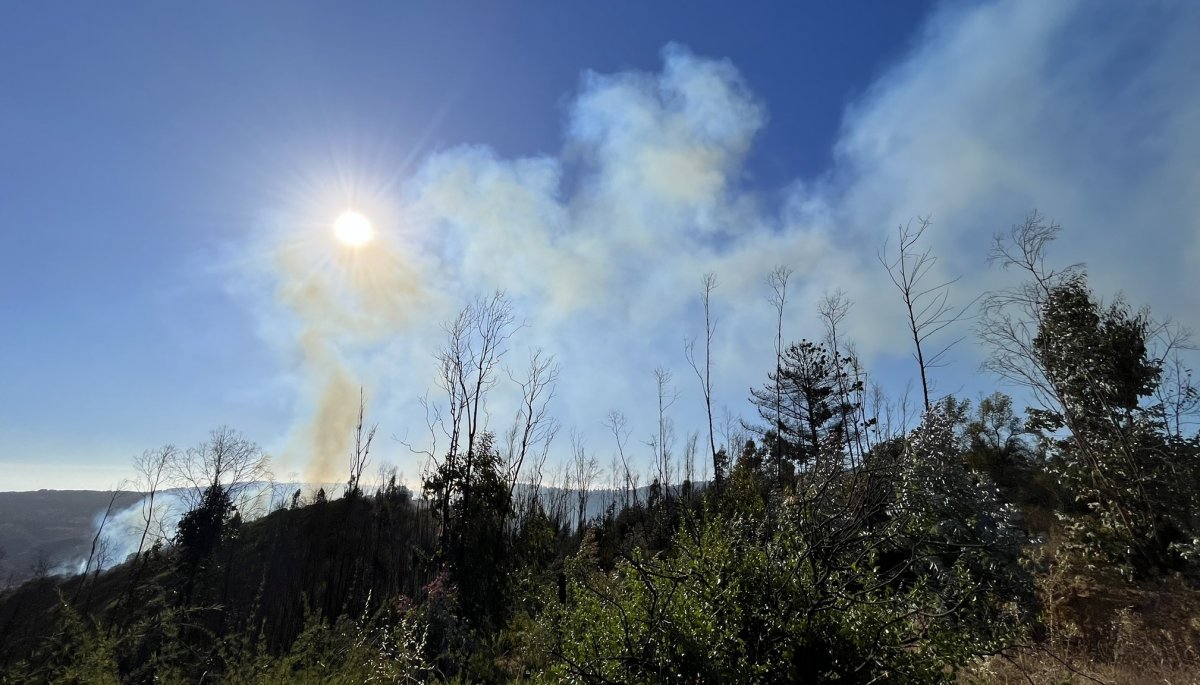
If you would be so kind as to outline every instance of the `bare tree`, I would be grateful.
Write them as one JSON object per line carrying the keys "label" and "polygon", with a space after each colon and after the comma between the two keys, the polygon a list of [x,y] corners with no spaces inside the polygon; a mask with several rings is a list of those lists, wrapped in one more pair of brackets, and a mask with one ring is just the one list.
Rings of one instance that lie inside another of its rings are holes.
{"label": "bare tree", "polygon": [[[517,327],[511,304],[502,291],[497,291],[487,298],[480,297],[462,309],[455,318],[443,324],[447,344],[436,356],[439,366],[438,385],[445,394],[445,412],[426,400],[426,408],[433,445],[427,453],[434,471],[445,475],[437,487],[438,504],[442,519],[443,538],[448,534],[450,500],[456,493],[469,505],[479,438],[486,427],[486,397],[497,381],[497,371],[507,350],[505,346]],[[436,448],[436,434],[440,431],[448,440],[445,456],[440,459]]]}
{"label": "bare tree", "polygon": [[656,475],[664,491],[670,486],[672,475],[671,462],[674,437],[674,425],[667,412],[678,398],[678,393],[672,385],[672,373],[661,366],[654,370],[658,408],[658,423],[656,436],[651,439],[650,444],[655,456]]}
{"label": "bare tree", "polygon": [[350,459],[349,479],[347,483],[346,498],[356,498],[362,494],[362,488],[361,479],[368,463],[369,453],[377,428],[377,424],[365,430],[365,421],[366,401],[364,392],[360,386],[360,404],[356,426],[354,432],[354,444]]}
{"label": "bare tree", "polygon": [[941,347],[931,351],[926,348],[931,338],[963,318],[967,309],[954,307],[949,303],[950,287],[961,278],[957,277],[929,286],[926,282],[937,261],[930,248],[921,249],[918,244],[931,224],[929,217],[918,217],[916,225],[909,223],[898,228],[898,246],[894,257],[886,256],[887,244],[878,252],[877,257],[886,270],[892,282],[901,293],[915,350],[914,357],[918,363],[925,410],[931,409],[928,371],[945,365],[945,356],[962,338],[956,339]]}
{"label": "bare tree", "polygon": [[[114,547],[111,536],[104,535],[99,538],[95,548],[95,562],[92,567],[92,587],[94,590],[95,585],[100,573],[114,562]],[[90,591],[89,593],[89,603],[90,601]]]}
{"label": "bare tree", "polygon": [[160,513],[156,508],[156,498],[161,487],[166,483],[171,465],[178,457],[179,450],[173,445],[168,444],[153,450],[146,450],[140,455],[134,457],[133,464],[136,475],[133,484],[133,489],[143,494],[140,506],[142,529],[137,547],[133,556],[134,570],[126,591],[125,602],[132,601],[133,592],[145,569],[146,559],[143,555],[153,527],[157,525],[152,544],[164,541],[167,535]]}
{"label": "bare tree", "polygon": [[852,343],[846,343],[847,354],[851,361],[851,368],[853,375],[854,400],[857,408],[856,417],[855,438],[860,442],[858,447],[860,458],[866,455],[872,448],[872,427],[878,438],[878,411],[869,411],[867,386],[868,374],[861,364],[859,355]]}
{"label": "bare tree", "polygon": [[[1054,289],[1084,275],[1085,265],[1077,262],[1057,270],[1045,264],[1045,249],[1062,232],[1059,224],[1048,221],[1037,212],[1033,212],[1005,235],[996,235],[988,259],[1006,269],[1013,268],[1023,274],[1024,280],[1016,287],[987,293],[981,304],[982,315],[977,330],[978,337],[991,351],[983,367],[1015,385],[1028,389],[1039,406],[1049,411],[1062,412],[1062,399],[1038,359],[1034,341],[1043,322],[1043,311]],[[1147,311],[1141,315],[1147,324],[1147,341],[1151,356],[1160,365],[1162,382],[1154,389],[1160,419],[1171,434],[1182,437],[1186,426],[1193,425],[1200,406],[1200,398],[1183,355],[1195,350],[1189,330],[1170,320],[1152,321]]]}
{"label": "bare tree", "polygon": [[899,399],[889,398],[881,385],[877,382],[871,382],[869,391],[866,395],[866,402],[869,406],[869,413],[873,417],[872,422],[874,438],[876,444],[903,437],[907,431],[913,416],[911,403],[912,383],[907,383]]}
{"label": "bare tree", "polygon": [[706,409],[710,449],[710,457],[713,461],[714,471],[714,479],[719,483],[723,478],[722,468],[718,461],[715,438],[712,399],[713,389],[711,376],[712,364],[712,342],[717,323],[712,320],[710,310],[711,296],[717,285],[716,273],[709,272],[704,275],[702,281],[702,297],[705,325],[705,350],[704,367],[702,371],[695,357],[695,339],[685,343],[685,356],[700,382]]}
{"label": "bare tree", "polygon": [[[783,366],[782,362],[784,349],[782,342],[782,333],[783,321],[787,297],[787,288],[790,277],[793,272],[791,268],[783,265],[777,265],[767,277],[767,283],[771,290],[769,300],[776,310],[776,335],[775,344],[776,366],[776,378],[782,377]],[[776,441],[775,449],[777,454],[782,454],[783,450],[781,425],[783,421],[783,406],[782,389],[780,385],[776,383],[775,392],[775,423],[773,427]]]}
{"label": "bare tree", "polygon": [[587,506],[591,490],[596,480],[602,472],[599,463],[595,456],[588,453],[585,440],[578,431],[572,430],[570,438],[572,454],[571,471],[571,480],[577,495],[577,525],[579,530],[583,529],[587,521]]}
{"label": "bare tree", "polygon": [[614,409],[610,411],[606,418],[605,424],[614,438],[623,475],[624,493],[622,507],[629,507],[631,495],[636,500],[637,495],[634,483],[634,476],[624,449],[630,433],[624,413]]}
{"label": "bare tree", "polygon": [[[44,548],[39,548],[35,560],[29,565],[29,574],[32,579],[39,580],[46,578],[49,574],[52,567],[47,553]],[[77,588],[77,593],[80,588]]]}
{"label": "bare tree", "polygon": [[122,481],[112,490],[110,498],[92,541],[90,551],[81,575],[81,579],[72,598],[72,603],[78,600],[79,595],[87,581],[89,572],[95,566],[98,571],[105,561],[108,554],[107,543],[102,537],[106,526],[112,515],[116,500],[120,496],[127,485],[127,481]]}
{"label": "bare tree", "polygon": [[723,407],[721,427],[722,439],[722,450],[731,457],[741,451],[745,444],[745,432],[742,421],[727,407]]}
{"label": "bare tree", "polygon": [[635,507],[636,506],[640,505],[640,496],[639,492],[642,480],[642,473],[635,468],[630,475],[629,482],[632,489]]}
{"label": "bare tree", "polygon": [[375,483],[375,492],[378,494],[393,494],[402,491],[407,491],[404,481],[404,474],[393,464],[382,463],[378,465]]}
{"label": "bare tree", "polygon": [[185,451],[176,451],[168,468],[173,480],[183,487],[181,496],[190,509],[195,509],[203,499],[207,490],[223,490],[235,506],[241,506],[269,475],[269,458],[258,445],[226,425],[210,431],[209,439]]}
{"label": "bare tree", "polygon": [[552,486],[546,498],[546,507],[549,518],[557,524],[564,527],[567,523],[568,499],[571,490],[573,481],[571,468],[566,464],[560,462],[551,476]]}
{"label": "bare tree", "polygon": [[852,382],[842,370],[842,364],[836,360],[843,359],[850,363],[857,377],[857,363],[851,354],[843,354],[845,342],[839,334],[839,327],[849,312],[852,303],[843,291],[837,290],[832,293],[827,293],[818,306],[818,312],[826,330],[825,342],[835,358],[837,372],[835,377],[838,400],[837,408],[841,425],[843,429],[843,442],[850,456],[852,462],[861,460],[864,452],[857,406],[858,398],[854,396],[857,390],[861,395],[861,382],[856,377]]}
{"label": "bare tree", "polygon": [[1078,263],[1056,270],[1046,266],[1044,253],[1047,245],[1057,238],[1062,226],[1047,221],[1035,211],[1027,216],[1022,224],[1013,226],[1008,235],[995,235],[988,261],[1007,270],[1012,268],[1024,273],[1025,277],[1021,284],[1012,288],[987,293],[981,303],[981,317],[976,334],[991,352],[983,367],[1011,383],[1029,390],[1040,405],[1048,409],[1059,406],[1056,392],[1046,377],[1037,359],[1034,341],[1041,325],[1043,308],[1057,286],[1083,273],[1084,266]]}
{"label": "bare tree", "polygon": [[694,488],[696,487],[695,478],[695,459],[698,448],[699,434],[694,431],[689,434],[685,443],[683,457],[683,480],[686,485],[686,489],[684,492],[685,497],[690,497]]}
{"label": "bare tree", "polygon": [[615,453],[610,456],[608,472],[609,477],[610,501],[614,507],[617,507],[621,500],[621,494],[623,489],[624,477],[619,456]]}
{"label": "bare tree", "polygon": [[1200,412],[1200,393],[1192,379],[1192,369],[1184,362],[1183,353],[1194,353],[1197,349],[1191,338],[1191,330],[1171,321],[1166,321],[1155,326],[1150,333],[1155,345],[1154,357],[1160,361],[1161,381],[1155,388],[1154,393],[1161,420],[1167,431],[1177,439],[1185,439],[1185,430],[1191,430],[1197,423],[1197,416]]}
{"label": "bare tree", "polygon": [[[510,378],[521,388],[522,394],[521,404],[507,435],[507,448],[504,467],[511,497],[520,477],[521,471],[531,450],[536,454],[539,449],[543,459],[558,430],[558,424],[549,414],[548,407],[555,394],[559,368],[552,355],[547,355],[539,348],[531,353],[528,367],[523,377],[517,378],[510,373]],[[537,465],[539,481],[541,463]]]}
{"label": "bare tree", "polygon": [[[537,450],[532,453],[531,467],[529,471],[530,475],[527,480],[528,490],[525,499],[525,505],[522,510],[528,512],[535,502],[541,502],[541,493],[546,473],[546,465],[548,458],[551,441],[554,436],[550,436],[548,440],[542,442]],[[553,425],[556,434],[558,426],[557,422]]]}
{"label": "bare tree", "polygon": [[[136,475],[132,488],[144,494],[140,508],[143,525],[138,546],[134,555],[135,560],[140,558],[150,536],[152,526],[156,520],[156,498],[159,490],[166,483],[171,465],[178,458],[179,450],[173,445],[168,444],[153,450],[146,450],[141,455],[135,456],[133,465]],[[161,536],[164,531],[159,530],[157,534]]]}

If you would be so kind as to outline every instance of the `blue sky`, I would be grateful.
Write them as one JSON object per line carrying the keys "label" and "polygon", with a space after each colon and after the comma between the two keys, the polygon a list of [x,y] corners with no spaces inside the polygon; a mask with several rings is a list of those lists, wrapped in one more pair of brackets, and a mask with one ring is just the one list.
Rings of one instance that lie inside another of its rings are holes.
{"label": "blue sky", "polygon": [[[504,287],[529,324],[512,342],[513,364],[535,345],[556,355],[564,368],[554,414],[583,433],[603,463],[610,449],[599,423],[615,407],[630,416],[635,445],[649,436],[654,367],[674,370],[679,436],[700,428],[698,390],[682,355],[682,339],[695,335],[700,273],[718,273],[717,396],[734,413],[746,413],[745,392],[766,376],[771,318],[761,280],[779,262],[797,270],[788,337],[818,335],[812,304],[825,290],[841,287],[856,301],[849,327],[874,374],[896,394],[912,376],[894,297],[885,288],[874,250],[897,224],[930,213],[945,274],[964,274],[961,302],[1008,280],[984,265],[987,238],[1036,208],[1065,225],[1062,261],[1086,261],[1096,287],[1195,323],[1200,160],[1200,51],[1190,39],[1200,17],[1191,3],[1138,5],[1062,1],[1053,3],[692,3],[682,6],[647,3],[245,3],[207,6],[41,3],[7,7],[0,29],[0,325],[0,489],[106,486],[124,474],[130,455],[164,442],[192,445],[220,423],[240,428],[276,455],[278,475],[313,475],[312,435],[332,385],[366,387],[384,440],[376,454],[415,478],[420,462],[391,435],[416,441],[425,427],[415,400],[430,387],[439,323],[473,294]],[[342,288],[327,225],[351,204],[372,216],[382,233],[374,258],[386,273],[371,293]],[[964,346],[938,380],[941,391],[973,393],[994,384],[977,373],[978,351]],[[503,388],[494,399],[495,428],[503,430],[509,411]],[[295,297],[299,284],[325,295],[319,302]]]}

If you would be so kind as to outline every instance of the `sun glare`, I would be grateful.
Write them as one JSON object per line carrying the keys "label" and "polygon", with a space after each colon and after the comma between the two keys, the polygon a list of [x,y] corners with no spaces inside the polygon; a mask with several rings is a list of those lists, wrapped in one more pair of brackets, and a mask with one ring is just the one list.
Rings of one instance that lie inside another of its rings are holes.
{"label": "sun glare", "polygon": [[352,247],[360,247],[371,241],[374,235],[374,229],[370,221],[363,215],[355,211],[346,211],[338,217],[334,224],[334,233],[341,242]]}

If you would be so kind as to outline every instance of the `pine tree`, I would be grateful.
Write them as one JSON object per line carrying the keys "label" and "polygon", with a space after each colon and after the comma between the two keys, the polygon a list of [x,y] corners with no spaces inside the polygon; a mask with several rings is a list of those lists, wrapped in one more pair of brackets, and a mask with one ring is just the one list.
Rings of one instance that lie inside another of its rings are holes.
{"label": "pine tree", "polygon": [[846,418],[856,416],[857,408],[840,389],[862,383],[853,379],[850,371],[853,359],[832,353],[824,344],[804,340],[787,346],[777,372],[768,374],[769,382],[765,387],[751,390],[751,400],[768,426],[756,428],[757,432],[769,437],[763,443],[772,449],[771,458],[775,468],[794,466],[801,469],[812,467],[823,454],[831,452],[831,446],[840,452],[847,434]]}

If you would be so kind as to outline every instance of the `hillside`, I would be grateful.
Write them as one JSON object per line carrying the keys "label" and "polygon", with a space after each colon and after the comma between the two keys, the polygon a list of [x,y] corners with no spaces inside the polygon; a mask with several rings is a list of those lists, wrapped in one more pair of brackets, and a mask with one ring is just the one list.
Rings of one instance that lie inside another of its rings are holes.
{"label": "hillside", "polygon": [[[111,492],[80,490],[76,491],[41,490],[22,492],[0,492],[0,575],[0,588],[23,581],[41,572],[53,572],[72,562],[86,557],[100,519],[113,496]],[[113,503],[117,511],[135,504],[142,497],[138,492],[120,492]]]}

